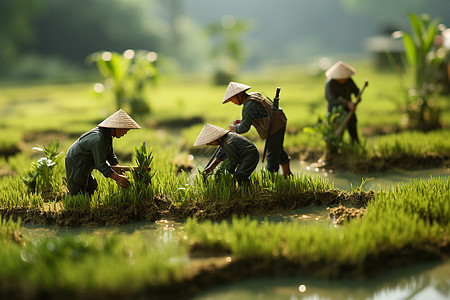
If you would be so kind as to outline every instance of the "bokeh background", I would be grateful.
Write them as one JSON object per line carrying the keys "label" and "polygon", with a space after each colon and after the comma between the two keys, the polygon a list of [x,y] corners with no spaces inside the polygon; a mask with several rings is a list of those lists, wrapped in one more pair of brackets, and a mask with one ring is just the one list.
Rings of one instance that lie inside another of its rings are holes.
{"label": "bokeh background", "polygon": [[[0,76],[4,79],[55,78],[68,80],[77,76],[86,78],[79,73],[95,66],[86,62],[86,57],[93,52],[103,50],[123,52],[127,49],[144,49],[156,52],[170,59],[176,67],[177,72],[213,72],[219,68],[232,68],[241,72],[259,70],[265,66],[316,62],[323,57],[354,58],[372,55],[374,50],[367,39],[377,36],[389,36],[395,30],[409,30],[407,13],[428,14],[433,18],[439,18],[443,24],[450,24],[450,6],[447,0],[377,0],[286,0],[272,1],[268,0],[226,1],[194,0],[36,0],[2,0],[0,4]],[[226,51],[231,51],[234,58],[233,62],[228,61]]]}

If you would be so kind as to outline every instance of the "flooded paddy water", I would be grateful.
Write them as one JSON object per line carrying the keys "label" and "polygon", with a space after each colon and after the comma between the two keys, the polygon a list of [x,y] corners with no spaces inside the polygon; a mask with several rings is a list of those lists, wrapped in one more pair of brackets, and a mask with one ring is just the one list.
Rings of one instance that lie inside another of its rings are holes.
{"label": "flooded paddy water", "polygon": [[[310,277],[262,278],[245,280],[238,283],[218,283],[215,287],[205,290],[191,298],[200,300],[213,299],[263,299],[404,299],[450,299],[450,261],[440,262],[419,263],[405,267],[392,268],[388,265],[383,267],[384,271],[362,278],[335,280],[321,280]],[[63,228],[55,226],[37,226],[24,224],[22,234],[34,240],[46,237],[72,235],[87,233],[101,235],[113,232],[126,235],[133,234],[140,234],[150,244],[163,246],[174,240],[178,234],[183,232],[184,223],[167,220],[160,220],[156,222],[140,222],[114,227],[95,227]],[[448,177],[450,173],[448,169],[440,168],[416,171],[403,171],[399,170],[372,174],[336,173],[294,162],[291,169],[298,174],[305,174],[321,176],[334,184],[335,188],[348,191],[361,186],[361,182],[366,181],[362,188],[367,191],[371,189],[376,191],[389,189],[396,185],[415,179],[441,176]],[[328,216],[328,211],[326,207],[318,206],[310,206],[297,208],[287,212],[251,217],[262,222],[298,222],[305,225],[305,229],[309,224],[320,224],[333,230],[336,226]],[[189,258],[192,263],[196,258]]]}
{"label": "flooded paddy water", "polygon": [[388,270],[382,274],[369,279],[321,280],[304,277],[248,280],[244,282],[218,287],[202,293],[192,298],[196,300],[250,300],[254,299],[263,300],[273,300],[322,299],[337,299],[341,300],[354,299],[395,300],[401,299],[422,300],[444,300],[450,298],[450,262],[440,264],[432,263],[423,263],[407,267]]}
{"label": "flooded paddy water", "polygon": [[416,179],[428,180],[430,176],[437,177],[446,177],[450,176],[450,169],[441,167],[442,168],[436,168],[413,170],[409,170],[395,169],[382,172],[360,173],[355,173],[342,171],[336,172],[322,168],[319,163],[309,164],[298,161],[293,161],[291,167],[294,173],[307,174],[313,176],[319,176],[327,180],[334,185],[334,187],[348,192],[362,185],[362,190],[366,191],[371,190],[376,191],[389,189],[393,187],[397,184],[401,184]]}
{"label": "flooded paddy water", "polygon": [[[440,262],[419,263],[405,267],[390,268],[387,264],[384,271],[371,275],[367,278],[360,278],[336,280],[323,280],[305,276],[301,277],[267,278],[250,279],[236,283],[224,283],[203,291],[189,299],[205,300],[210,299],[218,300],[253,299],[267,300],[280,299],[375,299],[432,299],[439,300],[450,299],[450,261]],[[140,234],[146,242],[150,244],[164,246],[174,240],[177,235],[183,232],[183,223],[166,220],[162,220],[155,222],[141,222],[115,227],[85,227],[69,229],[52,226],[38,226],[24,225],[23,234],[34,240],[51,236],[75,235],[84,232],[100,235],[114,232],[125,235],[132,234]],[[333,225],[333,220],[329,218],[326,207],[302,207],[288,212],[252,217],[262,222],[298,222],[306,225],[319,223],[333,230],[337,225]],[[192,264],[197,258],[188,258]]]}

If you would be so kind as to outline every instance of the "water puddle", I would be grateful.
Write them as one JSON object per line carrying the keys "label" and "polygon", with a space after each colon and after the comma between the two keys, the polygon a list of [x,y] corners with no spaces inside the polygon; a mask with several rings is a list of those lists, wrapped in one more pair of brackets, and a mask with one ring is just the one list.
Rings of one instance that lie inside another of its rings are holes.
{"label": "water puddle", "polygon": [[[206,290],[192,299],[205,300],[210,299],[219,300],[252,299],[266,300],[287,299],[291,300],[302,299],[373,299],[377,300],[394,299],[434,299],[438,300],[449,299],[450,295],[450,261],[442,263],[417,264],[403,268],[389,270],[388,264],[386,267],[387,271],[381,275],[365,280],[361,279],[343,280],[319,280],[306,277],[299,277],[260,279],[250,280]],[[138,233],[150,244],[162,246],[174,240],[177,234],[182,232],[184,224],[168,220],[161,220],[157,222],[141,222],[129,224],[118,227],[84,227],[71,229],[61,228],[54,226],[41,226],[23,225],[22,233],[33,240],[48,237],[54,237],[79,234],[83,232],[99,235],[108,234],[113,232],[126,235]],[[310,207],[300,208],[284,213],[251,217],[261,222],[300,222],[306,225],[318,222],[327,226],[334,226],[325,207]]]}
{"label": "water puddle", "polygon": [[390,270],[378,276],[365,280],[360,279],[348,280],[320,280],[303,277],[250,280],[234,284],[226,285],[203,292],[192,298],[192,300],[233,300],[237,299],[242,300],[252,299],[265,300],[290,299],[288,300],[307,299],[362,299],[385,300],[409,299],[414,300],[430,299],[437,300],[446,300],[450,298],[450,262],[443,263],[428,263]]}
{"label": "water puddle", "polygon": [[[139,222],[117,226],[88,227],[66,228],[62,228],[57,226],[41,225],[22,224],[22,234],[32,240],[49,237],[55,237],[67,235],[74,235],[83,233],[87,233],[97,235],[102,235],[110,233],[127,234],[140,233],[147,241],[158,240],[166,240],[172,238],[178,232],[183,230],[184,223],[167,220],[160,220],[156,222]],[[251,218],[259,221],[280,222],[301,222],[305,223],[318,222],[327,222],[331,224],[332,220],[328,218],[328,212],[325,207],[317,206],[318,207],[310,206],[295,209],[291,211],[267,215],[257,216]]]}
{"label": "water puddle", "polygon": [[319,176],[334,184],[334,187],[344,191],[350,191],[362,185],[362,189],[366,191],[372,190],[377,191],[390,189],[394,187],[398,184],[403,184],[415,179],[421,179],[426,180],[432,177],[450,177],[450,169],[440,168],[436,168],[416,170],[391,170],[383,172],[364,173],[336,172],[319,167],[317,164],[307,165],[302,164],[298,161],[293,161],[291,169],[298,174],[307,174],[311,176]]}
{"label": "water puddle", "polygon": [[[297,160],[291,160],[290,166],[293,173],[300,175],[305,174],[314,177],[318,176],[325,179],[336,188],[345,191],[351,191],[362,185],[362,188],[365,192],[370,190],[377,191],[390,189],[398,184],[402,184],[410,181],[414,179],[422,179],[426,180],[430,178],[430,176],[437,177],[450,177],[450,169],[442,168],[435,168],[415,170],[406,170],[396,169],[383,172],[361,173],[344,172],[342,171],[337,172],[323,168],[321,162],[310,164]],[[196,168],[203,169],[209,159],[203,158],[196,158]],[[258,163],[257,170],[263,169],[265,164]],[[365,181],[364,185],[361,184]]]}

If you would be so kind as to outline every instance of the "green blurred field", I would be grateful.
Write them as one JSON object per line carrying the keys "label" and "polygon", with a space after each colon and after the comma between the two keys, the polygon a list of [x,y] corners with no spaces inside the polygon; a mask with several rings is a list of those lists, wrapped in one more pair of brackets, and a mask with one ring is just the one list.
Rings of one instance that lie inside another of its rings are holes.
{"label": "green blurred field", "polygon": [[[22,151],[27,151],[37,144],[60,138],[62,151],[66,150],[79,134],[90,129],[117,110],[113,95],[110,91],[97,95],[93,90],[94,81],[86,83],[58,84],[40,84],[10,83],[0,85],[0,127],[4,133],[0,138],[0,147],[18,144]],[[134,145],[139,145],[144,141],[156,149],[171,149],[176,152],[189,149],[203,126],[203,122],[190,126],[176,127],[170,126],[171,122],[199,117],[207,122],[226,128],[234,118],[241,118],[241,108],[232,104],[220,104],[227,86],[214,86],[208,75],[181,75],[175,79],[168,79],[148,92],[148,100],[152,109],[152,114],[141,118],[136,118],[143,128],[129,133],[116,144],[117,152],[132,153]],[[289,135],[286,139],[286,147],[296,147],[301,144],[302,148],[317,147],[320,141],[301,132],[304,126],[313,126],[326,112],[326,102],[324,98],[324,86],[325,78],[323,72],[312,76],[305,65],[278,68],[264,68],[258,73],[245,73],[235,80],[252,86],[251,91],[257,91],[272,98],[276,88],[281,86],[280,105],[287,114]],[[368,61],[352,62],[357,70],[354,80],[361,87],[365,79],[369,80],[369,86],[366,90],[357,112],[360,135],[383,131],[398,130],[402,124],[402,113],[400,109],[404,99],[402,85],[409,82],[407,77],[401,78],[396,72],[376,72]],[[448,128],[450,121],[450,100],[448,96],[441,96],[436,101],[443,111],[441,118],[444,128]],[[246,135],[254,140],[259,148],[263,143],[257,139],[256,131],[252,128]]]}

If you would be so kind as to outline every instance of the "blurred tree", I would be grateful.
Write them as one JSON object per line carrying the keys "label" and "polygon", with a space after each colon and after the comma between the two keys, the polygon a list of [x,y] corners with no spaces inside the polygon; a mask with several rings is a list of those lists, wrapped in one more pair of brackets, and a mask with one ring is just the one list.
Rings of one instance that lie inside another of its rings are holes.
{"label": "blurred tree", "polygon": [[81,64],[90,53],[104,49],[110,49],[116,51],[123,51],[130,48],[138,49],[159,50],[161,46],[161,41],[165,32],[163,22],[157,15],[156,11],[157,0],[42,0],[45,10],[41,17],[34,22],[36,34],[39,38],[30,49],[44,55],[55,55]]}
{"label": "blurred tree", "polygon": [[238,72],[241,64],[245,57],[244,47],[240,39],[243,33],[249,28],[249,24],[246,22],[237,20],[234,16],[229,15],[225,15],[222,19],[220,23],[215,23],[211,24],[207,27],[207,31],[212,40],[212,47],[211,56],[215,61],[216,67],[214,83],[218,84],[228,84]]}
{"label": "blurred tree", "polygon": [[[449,21],[450,13],[450,5],[448,5],[448,0],[394,0],[396,1],[388,0],[379,0],[375,1],[369,0],[340,0],[340,1],[344,7],[353,13],[372,17],[378,21],[388,21],[399,20],[399,16],[405,15],[407,11],[426,13],[432,15],[440,16],[444,22]],[[407,20],[403,20],[405,24]]]}
{"label": "blurred tree", "polygon": [[34,37],[32,27],[32,22],[33,18],[40,10],[42,3],[38,0],[23,0],[19,1],[15,0],[2,0],[0,3],[0,64],[3,68],[1,71],[3,74],[5,66],[18,54],[22,46],[32,41]]}

